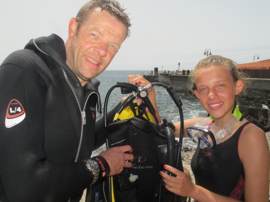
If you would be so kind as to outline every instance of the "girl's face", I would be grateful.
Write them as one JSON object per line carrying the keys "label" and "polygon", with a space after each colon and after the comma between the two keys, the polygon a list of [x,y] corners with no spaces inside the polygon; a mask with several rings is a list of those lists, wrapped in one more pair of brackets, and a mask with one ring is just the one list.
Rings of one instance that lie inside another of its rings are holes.
{"label": "girl's face", "polygon": [[196,86],[196,90],[194,92],[196,96],[199,100],[201,104],[210,115],[215,119],[225,118],[231,115],[234,105],[235,100],[235,96],[241,92],[243,88],[243,82],[240,80],[234,82],[231,74],[228,68],[220,65],[211,65],[211,66],[204,68],[197,69],[194,75],[194,81]]}

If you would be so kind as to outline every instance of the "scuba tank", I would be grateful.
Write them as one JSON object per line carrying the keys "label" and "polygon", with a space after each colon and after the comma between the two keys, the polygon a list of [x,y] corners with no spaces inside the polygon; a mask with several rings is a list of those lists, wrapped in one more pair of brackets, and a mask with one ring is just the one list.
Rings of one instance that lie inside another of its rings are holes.
{"label": "scuba tank", "polygon": [[[160,82],[154,82],[144,87],[138,87],[132,84],[121,82],[111,87],[108,91],[105,98],[103,111],[104,125],[107,138],[106,143],[108,148],[128,144],[133,148],[134,159],[132,168],[125,168],[123,172],[117,176],[109,177],[103,181],[102,187],[103,199],[96,201],[113,202],[182,202],[187,200],[183,197],[177,196],[167,191],[163,185],[159,172],[164,164],[168,164],[180,170],[183,170],[181,156],[182,140],[184,133],[183,113],[181,100],[177,98],[172,88]],[[175,141],[174,131],[167,120],[163,120],[163,124],[159,125],[154,109],[148,97],[147,89],[154,86],[160,86],[166,89],[168,93],[178,108],[181,123],[179,141]],[[107,112],[109,98],[112,92],[115,88],[120,88],[122,94],[129,94],[127,98],[117,106],[116,112],[113,117],[108,117],[108,110]],[[136,104],[135,100],[139,98],[142,104]]]}

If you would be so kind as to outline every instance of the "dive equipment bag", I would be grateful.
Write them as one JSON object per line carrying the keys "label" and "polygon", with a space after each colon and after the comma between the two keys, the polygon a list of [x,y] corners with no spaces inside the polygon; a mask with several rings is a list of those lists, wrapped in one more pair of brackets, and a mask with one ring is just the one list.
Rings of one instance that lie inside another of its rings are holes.
{"label": "dive equipment bag", "polygon": [[[183,171],[181,156],[182,138],[184,133],[182,105],[181,100],[178,99],[172,88],[160,82],[154,82],[146,87],[138,87],[129,83],[118,83],[110,88],[105,98],[103,111],[104,125],[107,138],[107,148],[123,145],[131,145],[134,157],[132,168],[126,169],[120,174],[112,177],[108,177],[102,182],[98,184],[92,194],[92,202],[180,202],[187,201],[184,197],[177,196],[167,191],[164,186],[159,173],[163,168],[163,164],[168,164]],[[168,93],[178,108],[181,122],[179,141],[176,141],[172,125],[168,121],[164,119],[162,124],[159,124],[155,111],[148,97],[147,89],[155,86],[160,86],[166,89]],[[115,110],[115,112],[112,116],[108,117],[108,113],[107,109],[110,95],[115,88],[120,88],[121,92],[128,93],[127,98],[120,103]],[[140,98],[140,104],[136,101]]]}

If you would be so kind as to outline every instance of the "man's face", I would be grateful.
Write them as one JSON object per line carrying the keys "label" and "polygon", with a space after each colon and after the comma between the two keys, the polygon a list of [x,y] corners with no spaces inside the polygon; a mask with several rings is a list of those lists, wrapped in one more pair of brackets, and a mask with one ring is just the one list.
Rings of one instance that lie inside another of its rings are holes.
{"label": "man's face", "polygon": [[95,77],[101,73],[108,66],[115,55],[119,49],[121,45],[125,39],[127,34],[127,29],[125,25],[115,17],[106,11],[102,11],[101,9],[97,8],[79,25],[76,18],[71,19],[69,26],[69,33],[67,43],[67,63],[79,79],[82,85],[83,85],[90,79]]}

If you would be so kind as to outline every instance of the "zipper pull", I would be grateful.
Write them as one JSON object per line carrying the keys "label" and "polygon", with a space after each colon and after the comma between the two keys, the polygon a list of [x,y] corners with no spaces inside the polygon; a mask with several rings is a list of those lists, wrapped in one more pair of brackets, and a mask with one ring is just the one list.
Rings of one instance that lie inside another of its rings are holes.
{"label": "zipper pull", "polygon": [[81,112],[82,120],[82,124],[85,125],[86,123],[86,115],[85,111],[83,111]]}

